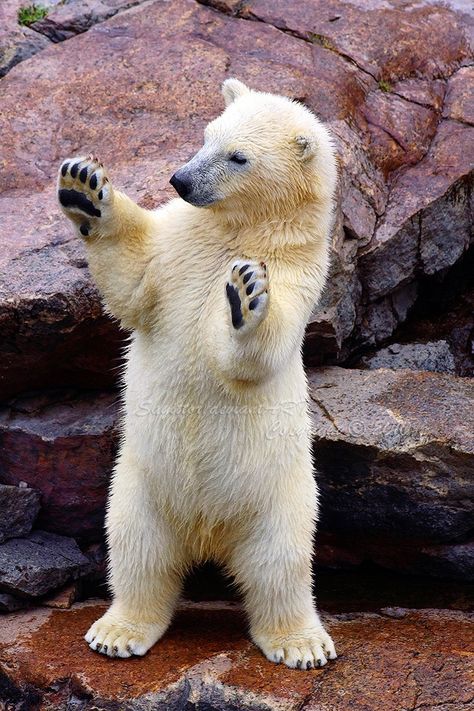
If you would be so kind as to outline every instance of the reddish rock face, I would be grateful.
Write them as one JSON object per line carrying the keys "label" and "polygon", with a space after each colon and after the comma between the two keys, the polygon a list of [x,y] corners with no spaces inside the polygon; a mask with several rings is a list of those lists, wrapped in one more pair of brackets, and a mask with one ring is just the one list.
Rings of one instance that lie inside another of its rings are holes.
{"label": "reddish rock face", "polygon": [[111,473],[116,444],[117,398],[116,394],[80,395],[62,393],[55,396],[38,396],[34,398],[17,399],[11,406],[0,411],[0,480],[5,483],[16,485],[23,481],[40,493],[42,504],[37,526],[46,530],[87,540],[101,539],[108,481]]}
{"label": "reddish rock face", "polygon": [[270,709],[316,711],[335,708],[339,711],[364,711],[381,708],[387,711],[447,704],[456,708],[469,703],[472,696],[470,655],[474,652],[473,618],[464,613],[434,611],[418,612],[400,609],[387,610],[384,615],[364,614],[327,618],[327,623],[337,644],[340,657],[331,667],[307,672],[289,669],[269,663],[245,637],[245,620],[237,607],[229,602],[182,606],[168,634],[145,657],[128,660],[110,659],[92,652],[82,638],[89,625],[105,608],[96,604],[76,605],[70,610],[40,610],[12,614],[0,632],[0,667],[6,677],[0,692],[4,699],[35,699],[40,708],[61,711],[74,702],[88,711],[98,709],[112,711],[149,706],[160,711],[206,708],[212,711],[230,711],[238,708],[265,711]]}
{"label": "reddish rock face", "polygon": [[[276,26],[285,31],[293,32],[351,59],[363,70],[377,79],[393,80],[420,75],[435,79],[440,75],[448,75],[470,56],[467,13],[463,16],[458,3],[449,1],[442,4],[411,2],[380,3],[376,2],[341,2],[337,0],[314,0],[307,2],[300,0],[288,3],[283,0],[248,0],[240,11],[242,16],[255,18]],[[431,48],[427,51],[427,37]]]}
{"label": "reddish rock face", "polygon": [[37,33],[28,27],[19,24],[18,19],[18,12],[19,8],[26,5],[20,0],[2,0],[0,7],[0,77],[7,73],[13,66],[39,52],[50,44],[49,40],[45,37]]}
{"label": "reddish rock face", "polygon": [[130,8],[140,4],[146,0],[68,0],[67,4],[58,0],[54,0],[49,2],[52,6],[45,18],[35,22],[32,26],[35,31],[44,35],[54,42],[60,42],[86,31],[92,26],[111,17],[122,10]]}
{"label": "reddish rock face", "polygon": [[0,180],[2,234],[0,300],[0,398],[45,385],[109,387],[112,366],[119,353],[118,329],[100,315],[99,298],[85,266],[83,253],[55,204],[54,183],[58,164],[65,155],[96,151],[106,163],[116,184],[149,208],[170,197],[169,176],[201,145],[203,126],[223,109],[218,85],[232,74],[256,88],[285,94],[305,102],[330,124],[338,142],[341,166],[340,211],[335,228],[333,270],[322,306],[315,312],[309,331],[309,348],[314,359],[344,359],[354,348],[386,339],[405,317],[414,299],[405,299],[407,307],[399,310],[400,290],[412,289],[416,276],[443,272],[458,260],[469,244],[468,201],[471,169],[472,113],[469,89],[472,79],[467,38],[470,20],[455,3],[396,3],[287,2],[209,0],[217,10],[186,0],[171,3],[151,2],[123,12],[123,0],[88,0],[87,4],[72,2],[53,8],[38,29],[60,39],[118,11],[117,15],[15,67],[2,81],[2,142],[9,148]]}

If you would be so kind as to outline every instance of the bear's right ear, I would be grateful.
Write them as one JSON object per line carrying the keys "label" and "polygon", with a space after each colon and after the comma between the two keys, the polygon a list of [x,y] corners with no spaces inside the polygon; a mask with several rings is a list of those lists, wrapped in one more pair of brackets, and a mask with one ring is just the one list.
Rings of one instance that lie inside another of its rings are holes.
{"label": "bear's right ear", "polygon": [[222,87],[222,93],[224,97],[226,107],[232,103],[238,98],[250,92],[250,89],[242,82],[234,78],[229,78],[223,82]]}

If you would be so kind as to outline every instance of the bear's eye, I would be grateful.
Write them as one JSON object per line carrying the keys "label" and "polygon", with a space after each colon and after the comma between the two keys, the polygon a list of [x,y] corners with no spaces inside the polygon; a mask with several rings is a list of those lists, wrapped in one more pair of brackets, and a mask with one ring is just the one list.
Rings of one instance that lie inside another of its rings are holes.
{"label": "bear's eye", "polygon": [[247,161],[246,157],[240,152],[235,152],[231,154],[230,153],[229,160],[237,164],[242,165],[246,163]]}

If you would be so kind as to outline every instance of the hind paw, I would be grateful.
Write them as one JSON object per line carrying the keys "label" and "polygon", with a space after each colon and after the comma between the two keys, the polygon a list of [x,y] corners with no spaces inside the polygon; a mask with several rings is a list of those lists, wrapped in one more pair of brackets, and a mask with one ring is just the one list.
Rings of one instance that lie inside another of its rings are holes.
{"label": "hind paw", "polygon": [[269,636],[265,635],[254,635],[254,640],[268,659],[273,662],[278,664],[282,663],[291,668],[307,670],[323,667],[330,660],[334,660],[337,656],[333,641],[322,626],[289,634]]}
{"label": "hind paw", "polygon": [[109,611],[93,624],[85,636],[86,641],[93,650],[111,657],[127,658],[135,655],[142,656],[149,650],[161,635],[162,631],[158,625],[139,623],[127,618],[117,616]]}

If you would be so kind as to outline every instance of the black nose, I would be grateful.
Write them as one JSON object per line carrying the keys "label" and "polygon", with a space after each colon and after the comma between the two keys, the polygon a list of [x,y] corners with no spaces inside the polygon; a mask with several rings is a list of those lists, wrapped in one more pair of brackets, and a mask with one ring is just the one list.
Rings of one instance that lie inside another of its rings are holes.
{"label": "black nose", "polygon": [[189,193],[191,189],[191,183],[178,177],[175,173],[170,180],[170,184],[175,188],[180,197],[185,198]]}

